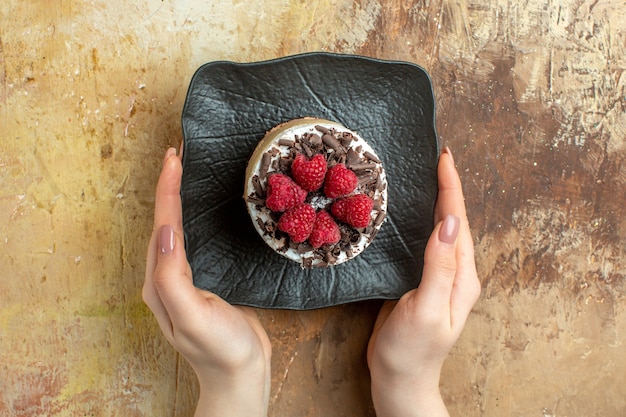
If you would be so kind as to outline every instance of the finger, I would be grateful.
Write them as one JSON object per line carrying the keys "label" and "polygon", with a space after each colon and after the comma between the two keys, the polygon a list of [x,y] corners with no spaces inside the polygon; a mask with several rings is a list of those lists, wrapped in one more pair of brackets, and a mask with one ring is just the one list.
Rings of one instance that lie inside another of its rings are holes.
{"label": "finger", "polygon": [[[148,252],[148,265],[146,269],[146,276],[142,291],[142,296],[145,303],[153,313],[157,321],[167,340],[171,342],[173,341],[173,333],[172,324],[166,309],[165,308],[155,287],[153,277],[156,266],[157,250],[157,242],[158,238],[154,232],[152,238],[151,236]],[[153,264],[152,268],[149,264]]]}
{"label": "finger", "polygon": [[462,244],[458,253],[461,259],[457,259],[462,265],[467,266],[474,264],[473,244],[467,216],[461,182],[457,171],[454,165],[454,161],[450,150],[447,146],[441,155],[438,166],[438,192],[437,201],[435,207],[435,223],[441,222],[447,215],[454,215],[460,219],[459,240]]}
{"label": "finger", "polygon": [[174,148],[170,148],[167,153],[159,179],[156,190],[154,230],[158,230],[163,225],[167,224],[171,225],[177,234],[182,234],[182,207],[180,195],[180,189],[182,174],[182,166],[180,158],[176,156]]}
{"label": "finger", "polygon": [[435,210],[435,218],[439,221],[448,215],[453,214],[461,219],[456,248],[456,257],[458,272],[455,279],[450,300],[451,316],[451,322],[462,327],[480,293],[480,284],[476,272],[473,242],[467,217],[461,182],[457,171],[454,165],[454,161],[450,149],[446,147],[440,158],[438,169],[439,193]]}
{"label": "finger", "polygon": [[448,215],[435,228],[426,246],[424,257],[424,266],[421,282],[415,294],[416,299],[421,307],[421,314],[429,315],[433,320],[449,320],[450,314],[450,302],[457,270],[456,244],[460,226],[460,219],[454,215]]}
{"label": "finger", "polygon": [[162,171],[157,185],[155,207],[154,233],[157,237],[156,264],[153,275],[154,286],[164,307],[168,314],[170,320],[175,323],[187,320],[189,316],[195,313],[194,306],[204,304],[204,300],[193,285],[190,268],[186,258],[182,224],[182,207],[180,195],[180,189],[182,173],[182,165],[179,157],[175,156],[175,149],[170,149],[166,155]]}
{"label": "finger", "polygon": [[450,300],[451,316],[451,323],[455,328],[462,329],[470,312],[480,295],[481,289],[481,284],[478,278],[475,264],[474,249],[468,224],[462,224],[456,248],[458,269],[453,288]]}
{"label": "finger", "polygon": [[466,221],[466,216],[465,205],[461,182],[457,171],[454,165],[454,161],[450,149],[446,146],[440,157],[438,165],[438,192],[437,201],[435,207],[435,222],[437,223],[443,220],[443,218],[449,214],[453,214],[460,218],[462,221]]}
{"label": "finger", "polygon": [[439,190],[435,210],[435,221],[439,222],[449,215],[454,215],[460,219],[460,225],[458,238],[460,243],[457,248],[457,260],[463,269],[470,268],[475,270],[474,259],[473,244],[467,216],[461,182],[457,171],[454,165],[454,161],[450,149],[446,147],[440,158],[438,166],[438,178]]}
{"label": "finger", "polygon": [[182,235],[177,234],[172,226],[165,224],[158,229],[157,236],[158,245],[157,250],[157,263],[153,275],[154,286],[171,322],[176,326],[195,319],[198,305],[205,305],[205,300],[194,286],[186,257]]}
{"label": "finger", "polygon": [[[156,265],[156,255],[157,253],[156,248],[157,246],[156,227],[153,226],[153,232],[148,246],[146,268],[146,280],[151,279],[154,269]],[[175,155],[175,148],[169,148],[166,152],[164,157],[163,166],[165,163],[171,156]]]}
{"label": "finger", "polygon": [[[177,204],[175,197],[168,197],[169,194],[173,194],[178,187],[176,177],[180,175],[180,171],[176,172],[179,164],[168,162],[171,158],[176,159],[176,152],[175,148],[169,148],[166,152],[164,157],[162,170],[157,187],[157,193],[155,205],[155,217],[152,235],[148,246],[146,270],[144,285],[142,291],[142,296],[145,302],[152,311],[166,337],[171,343],[172,339],[172,324],[167,311],[155,286],[154,280],[154,276],[158,261],[159,245],[159,224],[171,217],[177,218],[178,214],[176,209],[169,208],[165,206],[170,200],[174,200],[172,204]],[[179,223],[175,219],[174,223]]]}

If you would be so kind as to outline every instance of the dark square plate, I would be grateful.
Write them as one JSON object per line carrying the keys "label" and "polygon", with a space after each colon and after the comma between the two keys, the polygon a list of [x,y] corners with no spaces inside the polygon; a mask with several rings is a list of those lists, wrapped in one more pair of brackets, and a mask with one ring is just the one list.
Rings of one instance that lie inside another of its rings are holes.
{"label": "dark square plate", "polygon": [[[439,152],[434,121],[434,98],[429,76],[421,67],[410,63],[385,61],[357,56],[322,53],[309,53],[269,61],[253,63],[211,62],[199,68],[191,81],[182,116],[184,143],[182,188],[183,216],[187,253],[196,286],[213,292],[232,303],[266,308],[311,309],[368,299],[395,299],[418,285],[421,277],[424,247],[433,227],[433,210],[437,192],[436,168]],[[334,267],[304,270],[296,263],[273,252],[255,231],[242,197],[246,164],[257,143],[269,129],[283,122],[305,116],[334,120],[357,132],[371,144],[382,161],[387,174],[389,203],[387,220],[370,246],[353,260]]]}

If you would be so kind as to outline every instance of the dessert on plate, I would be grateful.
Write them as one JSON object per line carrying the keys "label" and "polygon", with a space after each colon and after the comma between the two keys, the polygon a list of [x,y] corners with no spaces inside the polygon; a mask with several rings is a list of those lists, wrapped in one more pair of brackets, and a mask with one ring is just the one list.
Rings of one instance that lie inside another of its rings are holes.
{"label": "dessert on plate", "polygon": [[255,229],[268,245],[279,254],[301,264],[302,268],[325,267],[341,264],[359,255],[372,241],[385,219],[387,208],[387,183],[384,168],[374,150],[361,136],[338,123],[327,120],[314,118],[303,118],[289,121],[271,129],[256,147],[248,163],[244,188],[244,198]]}

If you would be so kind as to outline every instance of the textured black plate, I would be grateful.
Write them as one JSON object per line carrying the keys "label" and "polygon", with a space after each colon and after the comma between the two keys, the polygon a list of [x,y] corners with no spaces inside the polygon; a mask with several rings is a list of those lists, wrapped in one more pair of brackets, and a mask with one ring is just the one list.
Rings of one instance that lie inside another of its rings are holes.
{"label": "textured black plate", "polygon": [[[188,256],[196,286],[214,292],[231,303],[270,308],[311,309],[367,299],[395,299],[419,284],[425,244],[433,227],[433,209],[437,191],[436,166],[439,152],[434,123],[434,103],[431,83],[426,72],[414,64],[327,53],[310,53],[257,63],[214,62],[203,65],[193,76],[182,115],[184,146],[182,190],[184,228]],[[381,159],[387,173],[389,205],[387,219],[372,244],[355,259],[335,267],[304,270],[296,263],[273,252],[257,234],[248,215],[242,196],[246,164],[257,143],[269,129],[283,122],[305,116],[319,117],[336,121],[357,132],[370,143]]]}

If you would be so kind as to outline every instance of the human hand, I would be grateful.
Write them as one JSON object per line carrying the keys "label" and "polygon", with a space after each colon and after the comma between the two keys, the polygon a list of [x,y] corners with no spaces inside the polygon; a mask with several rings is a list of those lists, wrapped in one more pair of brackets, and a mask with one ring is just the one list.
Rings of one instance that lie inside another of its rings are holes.
{"label": "human hand", "polygon": [[182,165],[175,149],[171,148],[166,153],[156,192],[154,227],[148,248],[146,272],[142,298],[154,314],[164,335],[174,348],[181,353],[194,369],[200,385],[200,396],[195,416],[266,416],[269,398],[271,345],[267,336],[254,311],[249,308],[232,306],[214,294],[194,287],[191,270],[186,258],[183,236],[180,191]]}
{"label": "human hand", "polygon": [[480,295],[480,285],[475,266],[473,244],[467,219],[461,183],[450,152],[447,147],[441,155],[438,166],[439,192],[435,209],[435,228],[426,246],[422,279],[418,288],[408,292],[396,302],[386,302],[379,313],[368,347],[368,363],[371,373],[373,402],[378,417],[449,416],[438,387],[442,365],[451,348],[460,336],[468,315]]}

